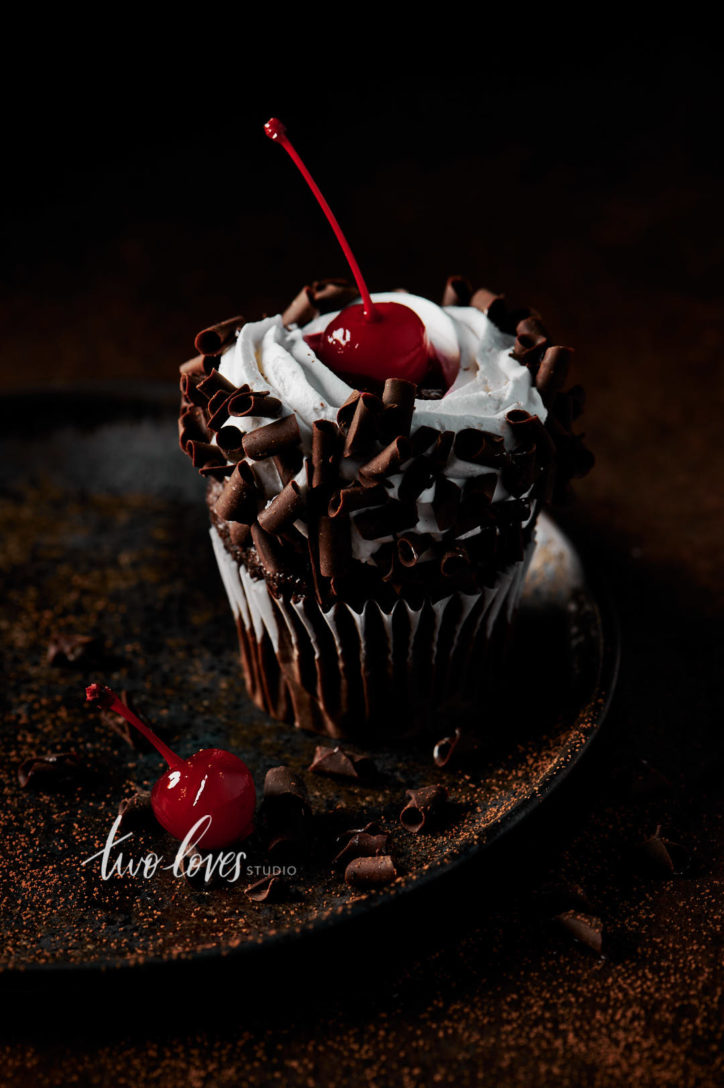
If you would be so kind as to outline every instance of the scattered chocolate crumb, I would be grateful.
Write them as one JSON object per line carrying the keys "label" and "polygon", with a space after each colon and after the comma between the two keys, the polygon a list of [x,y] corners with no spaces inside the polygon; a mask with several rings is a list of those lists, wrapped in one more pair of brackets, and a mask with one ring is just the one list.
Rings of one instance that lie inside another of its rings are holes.
{"label": "scattered chocolate crumb", "polygon": [[86,666],[97,658],[100,647],[100,642],[96,636],[65,632],[55,632],[49,642],[46,657],[47,664],[60,667],[77,666]]}
{"label": "scattered chocolate crumb", "polygon": [[18,778],[21,788],[31,787],[43,790],[58,788],[76,780],[82,776],[83,767],[75,752],[49,754],[45,756],[32,756],[23,761],[18,769]]}
{"label": "scattered chocolate crumb", "polygon": [[406,791],[406,796],[411,798],[400,814],[400,823],[410,832],[417,833],[433,824],[438,820],[448,798],[447,790],[443,786],[435,785]]}
{"label": "scattered chocolate crumb", "polygon": [[395,880],[398,875],[392,859],[389,855],[369,857],[357,857],[346,866],[344,877],[346,883],[354,887],[366,888],[383,886]]}
{"label": "scattered chocolate crumb", "polygon": [[352,753],[339,747],[331,748],[319,744],[315,750],[314,758],[308,769],[314,773],[325,774],[356,780],[369,777],[375,770],[373,763],[369,756]]}

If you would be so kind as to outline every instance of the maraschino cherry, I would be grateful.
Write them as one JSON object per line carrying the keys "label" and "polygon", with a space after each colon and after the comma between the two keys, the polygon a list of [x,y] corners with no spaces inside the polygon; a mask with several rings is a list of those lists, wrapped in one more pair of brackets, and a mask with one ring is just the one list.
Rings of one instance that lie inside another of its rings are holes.
{"label": "maraschino cherry", "polygon": [[230,845],[252,832],[256,795],[252,775],[244,762],[231,752],[216,748],[200,750],[184,761],[179,757],[106,686],[92,684],[85,689],[87,702],[120,715],[141,732],[156,748],[170,766],[154,785],[151,794],[152,809],[159,823],[175,838],[183,840],[196,824],[206,816],[210,816],[194,843],[208,850]]}
{"label": "maraschino cherry", "polygon": [[424,324],[413,310],[401,303],[391,302],[373,303],[357,262],[343,233],[325,198],[287,136],[285,126],[277,119],[272,117],[265,125],[266,134],[286,150],[304,177],[328,220],[342,248],[358,287],[363,302],[344,308],[322,332],[306,339],[322,362],[344,377],[370,379],[382,383],[388,378],[401,378],[420,384],[436,361],[436,355],[429,345]]}

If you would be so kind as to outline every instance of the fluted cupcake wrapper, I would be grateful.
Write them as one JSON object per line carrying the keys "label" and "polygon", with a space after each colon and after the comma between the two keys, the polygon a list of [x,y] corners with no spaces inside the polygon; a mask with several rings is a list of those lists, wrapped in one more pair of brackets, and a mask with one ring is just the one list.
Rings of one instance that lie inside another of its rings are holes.
{"label": "fluted cupcake wrapper", "polygon": [[242,666],[249,694],[257,705],[272,716],[299,727],[335,737],[377,738],[406,735],[435,728],[440,715],[470,703],[500,665],[507,637],[535,545],[530,542],[523,560],[501,571],[494,586],[473,595],[456,592],[438,602],[426,601],[417,609],[400,599],[388,613],[373,601],[367,601],[361,614],[340,601],[324,612],[310,595],[296,601],[271,595],[263,578],[255,578],[228,553],[216,529],[211,529],[211,539],[238,630]]}

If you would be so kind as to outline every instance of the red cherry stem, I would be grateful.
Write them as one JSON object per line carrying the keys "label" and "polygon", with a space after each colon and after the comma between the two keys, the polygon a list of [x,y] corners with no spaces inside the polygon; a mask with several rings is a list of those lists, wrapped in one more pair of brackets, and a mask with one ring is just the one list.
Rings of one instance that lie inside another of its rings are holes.
{"label": "red cherry stem", "polygon": [[375,308],[358,264],[342,230],[330,207],[306,166],[289,139],[284,125],[278,118],[271,118],[264,126],[267,136],[282,146],[292,159],[309,186],[332,228],[349,264],[361,296],[363,303],[363,314],[367,321],[381,321],[380,315]]}
{"label": "red cherry stem", "polygon": [[138,716],[133,713],[110,688],[96,684],[92,684],[86,688],[86,701],[95,705],[102,709],[109,710],[121,716],[141,732],[158,751],[166,761],[171,769],[177,770],[184,768],[184,761],[177,756]]}

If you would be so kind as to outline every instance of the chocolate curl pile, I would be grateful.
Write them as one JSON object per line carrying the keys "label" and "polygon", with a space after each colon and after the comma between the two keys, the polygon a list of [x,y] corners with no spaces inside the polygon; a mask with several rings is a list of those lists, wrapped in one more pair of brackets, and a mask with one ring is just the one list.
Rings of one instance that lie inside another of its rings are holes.
{"label": "chocolate curl pile", "polygon": [[266,829],[269,853],[279,853],[287,849],[294,851],[306,849],[311,812],[305,783],[289,767],[282,765],[268,769],[265,777],[260,815]]}
{"label": "chocolate curl pile", "polygon": [[434,824],[438,821],[448,799],[447,791],[444,786],[434,785],[406,791],[406,796],[410,799],[400,814],[400,823],[409,831],[416,834]]}

